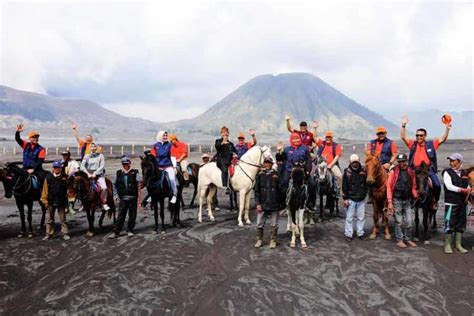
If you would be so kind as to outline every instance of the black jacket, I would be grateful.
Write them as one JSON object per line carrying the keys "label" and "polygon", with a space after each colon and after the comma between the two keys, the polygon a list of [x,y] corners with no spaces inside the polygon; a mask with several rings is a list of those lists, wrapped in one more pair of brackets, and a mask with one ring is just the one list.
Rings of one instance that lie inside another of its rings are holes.
{"label": "black jacket", "polygon": [[67,206],[68,202],[67,193],[67,176],[61,173],[57,178],[51,173],[49,171],[46,177],[47,183],[48,189],[47,187],[48,193],[48,205],[57,206]]}
{"label": "black jacket", "polygon": [[256,203],[261,205],[263,211],[279,211],[282,206],[283,200],[281,192],[280,180],[277,172],[274,171],[274,170],[264,171],[257,175],[255,187],[254,189],[255,193],[255,199]]}
{"label": "black jacket", "polygon": [[344,200],[351,200],[357,202],[359,202],[365,199],[368,190],[366,182],[367,175],[365,169],[360,165],[359,169],[355,170],[350,166],[344,170],[342,187],[343,197]]}
{"label": "black jacket", "polygon": [[230,165],[232,160],[233,154],[238,152],[237,151],[233,143],[229,141],[228,143],[224,144],[222,144],[223,139],[222,138],[215,140],[216,156],[216,163],[219,165]]}

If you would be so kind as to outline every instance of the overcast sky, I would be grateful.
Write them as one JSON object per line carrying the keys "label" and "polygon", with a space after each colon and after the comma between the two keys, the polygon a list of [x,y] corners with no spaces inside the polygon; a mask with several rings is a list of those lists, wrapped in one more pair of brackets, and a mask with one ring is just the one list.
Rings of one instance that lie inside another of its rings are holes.
{"label": "overcast sky", "polygon": [[393,1],[334,1],[324,4],[320,1],[262,2],[208,1],[192,2],[160,1],[128,2],[106,1],[99,2],[53,1],[1,4],[0,84],[61,97],[78,97],[92,100],[123,114],[161,121],[189,118],[201,113],[251,78],[261,74],[291,72],[308,72],[317,76],[356,101],[379,112],[419,109],[466,110],[473,108],[473,8],[471,2]]}

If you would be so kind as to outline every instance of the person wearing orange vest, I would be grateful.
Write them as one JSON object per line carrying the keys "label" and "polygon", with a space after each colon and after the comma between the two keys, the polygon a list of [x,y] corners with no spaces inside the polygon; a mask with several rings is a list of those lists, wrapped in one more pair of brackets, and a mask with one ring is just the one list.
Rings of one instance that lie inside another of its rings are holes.
{"label": "person wearing orange vest", "polygon": [[379,156],[380,162],[384,168],[388,171],[393,163],[396,159],[397,155],[397,147],[395,142],[387,137],[387,129],[382,126],[376,129],[376,138],[370,141],[367,146],[367,151],[371,153]]}
{"label": "person wearing orange vest", "polygon": [[440,138],[431,140],[426,140],[427,132],[423,127],[416,130],[416,140],[406,138],[406,125],[408,124],[409,120],[407,116],[403,116],[401,121],[402,125],[401,132],[401,138],[410,151],[409,156],[409,166],[414,169],[420,166],[424,162],[430,166],[429,172],[429,176],[432,181],[435,201],[434,207],[437,208],[437,202],[439,201],[441,190],[441,186],[440,181],[437,175],[437,157],[436,152],[440,145],[444,143],[448,138],[449,132],[452,126],[451,123],[447,124],[444,134]]}
{"label": "person wearing orange vest", "polygon": [[[317,156],[320,157],[324,157],[326,160],[328,168],[335,177],[337,182],[338,188],[341,189],[342,179],[342,173],[339,166],[339,159],[342,155],[342,149],[341,145],[333,141],[334,134],[330,131],[325,131],[325,140],[317,139],[316,143],[318,147]],[[339,192],[336,193],[339,194]]]}
{"label": "person wearing orange vest", "polygon": [[172,145],[171,148],[171,156],[176,158],[177,163],[180,167],[181,171],[186,182],[187,184],[189,181],[189,174],[187,170],[188,164],[188,146],[186,143],[179,141],[176,135],[177,134],[172,134],[168,137]]}

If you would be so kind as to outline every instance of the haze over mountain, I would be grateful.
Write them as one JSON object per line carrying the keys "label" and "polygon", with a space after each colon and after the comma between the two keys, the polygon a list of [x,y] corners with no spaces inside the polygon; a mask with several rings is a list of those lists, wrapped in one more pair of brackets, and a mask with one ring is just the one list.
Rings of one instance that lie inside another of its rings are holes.
{"label": "haze over mountain", "polygon": [[98,139],[153,139],[160,124],[142,119],[126,117],[104,108],[98,104],[87,100],[58,98],[14,89],[4,86],[0,86],[0,136],[12,138],[16,124],[21,122],[26,124],[28,130],[35,129],[40,130],[43,137],[50,138],[60,138],[64,137],[71,138],[71,121],[76,122],[82,135],[92,133]]}
{"label": "haze over mountain", "polygon": [[331,130],[335,132],[337,137],[352,139],[361,139],[373,136],[376,126],[384,125],[393,132],[398,128],[378,114],[357,103],[312,74],[304,73],[289,73],[277,75],[263,75],[253,78],[217,103],[204,113],[196,118],[174,122],[165,125],[173,129],[177,128],[184,131],[200,133],[215,133],[223,125],[230,127],[231,132],[235,133],[253,128],[263,135],[280,135],[287,134],[284,117],[286,113],[292,115],[292,124],[295,129],[301,120],[306,120],[310,126],[313,119],[319,120],[320,126],[319,131]]}

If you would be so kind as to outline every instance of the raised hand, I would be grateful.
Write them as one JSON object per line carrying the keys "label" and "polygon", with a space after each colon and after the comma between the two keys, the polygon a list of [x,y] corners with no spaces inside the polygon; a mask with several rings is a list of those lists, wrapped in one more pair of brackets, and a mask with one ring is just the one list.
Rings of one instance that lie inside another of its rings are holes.
{"label": "raised hand", "polygon": [[278,152],[282,151],[283,149],[283,143],[282,142],[278,142],[276,147]]}
{"label": "raised hand", "polygon": [[16,126],[16,130],[17,132],[21,132],[23,131],[25,126],[23,125],[25,124],[17,124]]}
{"label": "raised hand", "polygon": [[251,129],[250,128],[249,133],[251,136],[255,136],[255,130]]}
{"label": "raised hand", "polygon": [[314,129],[317,129],[319,126],[319,122],[316,120],[314,120],[312,125]]}
{"label": "raised hand", "polygon": [[291,118],[292,117],[288,114],[285,115],[285,120],[290,120]]}
{"label": "raised hand", "polygon": [[72,122],[71,125],[72,130],[76,130],[77,129],[77,125],[76,124]]}
{"label": "raised hand", "polygon": [[403,115],[401,119],[401,121],[402,125],[406,125],[409,121],[408,117],[407,115]]}

